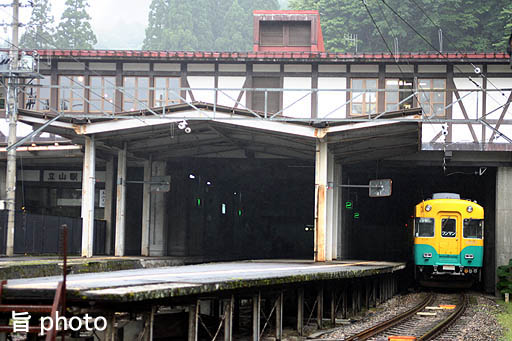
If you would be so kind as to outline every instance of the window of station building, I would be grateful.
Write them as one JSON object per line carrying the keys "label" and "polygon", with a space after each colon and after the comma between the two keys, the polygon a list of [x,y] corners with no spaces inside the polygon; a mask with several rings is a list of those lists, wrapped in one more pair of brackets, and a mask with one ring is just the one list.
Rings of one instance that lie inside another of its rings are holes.
{"label": "window of station building", "polygon": [[[277,113],[280,109],[280,99],[281,91],[252,91],[252,105],[251,109],[255,111],[265,112],[265,101],[266,105],[267,113]],[[280,78],[276,77],[253,77],[253,88],[266,89],[273,89],[280,88]]]}
{"label": "window of station building", "polygon": [[439,117],[445,115],[446,97],[446,79],[418,79],[418,89],[420,93],[420,104],[422,108],[424,114],[428,116],[434,116]]}
{"label": "window of station building", "polygon": [[89,106],[89,112],[107,112],[111,113],[114,112],[115,86],[115,77],[111,77],[92,76],[90,79]]}
{"label": "window of station building", "polygon": [[125,77],[123,82],[124,86],[123,101],[123,111],[130,111],[146,109],[149,105],[149,77]]}
{"label": "window of station building", "polygon": [[412,108],[414,96],[413,95],[413,79],[386,79],[386,107],[385,111],[389,112]]}
{"label": "window of station building", "polygon": [[85,91],[84,76],[59,76],[59,110],[63,111],[74,112],[80,112],[84,111],[84,103]]}
{"label": "window of station building", "polygon": [[352,88],[351,97],[352,100],[351,105],[351,112],[350,110],[352,116],[358,116],[375,114],[377,109],[377,79],[351,79],[351,90]]}
{"label": "window of station building", "polygon": [[447,237],[451,238],[456,237],[456,221],[455,219],[447,218],[443,218],[441,221],[441,236],[443,237]]}
{"label": "window of station building", "polygon": [[260,45],[265,46],[307,46],[311,45],[311,21],[260,21]]}
{"label": "window of station building", "polygon": [[482,239],[483,237],[483,228],[484,224],[483,220],[477,219],[464,219],[463,224],[463,237],[466,238],[471,238]]}
{"label": "window of station building", "polygon": [[416,218],[414,222],[415,228],[415,236],[418,237],[434,237],[435,226],[435,222],[433,218]]}
{"label": "window of station building", "polygon": [[27,85],[25,89],[24,104],[24,108],[29,110],[42,111],[48,111],[50,108],[51,80],[51,76],[43,76],[43,79],[34,79]]}
{"label": "window of station building", "polygon": [[180,78],[176,77],[154,77],[154,105],[158,107],[161,106],[165,106],[180,103]]}

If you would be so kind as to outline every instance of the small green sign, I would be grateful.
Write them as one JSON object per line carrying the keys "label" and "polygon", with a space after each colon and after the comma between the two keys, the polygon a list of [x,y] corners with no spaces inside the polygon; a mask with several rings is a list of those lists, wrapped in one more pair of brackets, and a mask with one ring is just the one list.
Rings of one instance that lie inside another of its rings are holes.
{"label": "small green sign", "polygon": [[355,212],[353,216],[355,220],[356,219],[359,219],[360,215],[358,212]]}
{"label": "small green sign", "polygon": [[351,209],[349,210],[353,209],[353,203],[350,201],[346,201],[345,206],[346,209]]}

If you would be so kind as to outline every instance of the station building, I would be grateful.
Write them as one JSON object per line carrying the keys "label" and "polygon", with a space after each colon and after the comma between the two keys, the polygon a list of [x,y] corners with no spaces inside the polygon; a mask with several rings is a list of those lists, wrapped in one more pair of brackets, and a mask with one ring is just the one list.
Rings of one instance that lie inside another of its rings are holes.
{"label": "station building", "polygon": [[[83,257],[99,253],[118,255],[173,256],[190,262],[264,258],[314,258],[321,262],[344,258],[400,261],[411,258],[412,218],[414,205],[437,192],[456,192],[483,205],[486,213],[485,284],[487,291],[494,291],[495,267],[512,259],[512,203],[512,111],[511,70],[508,53],[370,53],[358,54],[325,52],[317,11],[255,11],[254,16],[254,52],[203,52],[92,50],[38,50],[40,79],[31,80],[21,91],[19,102],[20,137],[44,125],[49,124],[18,149],[17,209],[25,213],[17,217],[17,230],[28,231],[23,215],[81,217],[80,233],[73,237]],[[365,186],[373,179],[391,179],[393,185],[390,197],[369,197],[367,188],[341,187],[347,185]],[[17,253],[37,252],[38,235],[49,236],[32,225],[30,236],[23,234],[15,240]],[[5,197],[5,171],[0,172],[0,196]],[[5,145],[7,125],[4,121],[0,127]],[[6,230],[3,225],[2,246],[5,250]],[[95,222],[103,221],[104,228],[95,230]]]}

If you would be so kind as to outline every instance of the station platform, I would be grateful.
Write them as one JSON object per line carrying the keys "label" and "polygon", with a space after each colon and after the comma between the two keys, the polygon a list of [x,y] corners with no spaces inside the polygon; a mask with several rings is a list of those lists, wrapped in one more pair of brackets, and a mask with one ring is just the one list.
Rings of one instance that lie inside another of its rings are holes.
{"label": "station platform", "polygon": [[[349,260],[318,263],[307,260],[255,260],[249,261],[227,262],[165,267],[67,275],[67,296],[70,301],[135,302],[151,301],[168,298],[217,294],[222,291],[227,291],[283,285],[303,284],[314,281],[360,278],[390,274],[405,268],[405,263],[401,263],[361,260]],[[62,280],[62,276],[52,276],[27,279],[14,279],[8,281],[3,290],[3,298],[12,299],[28,299],[32,298],[47,299],[53,298],[58,282]]]}

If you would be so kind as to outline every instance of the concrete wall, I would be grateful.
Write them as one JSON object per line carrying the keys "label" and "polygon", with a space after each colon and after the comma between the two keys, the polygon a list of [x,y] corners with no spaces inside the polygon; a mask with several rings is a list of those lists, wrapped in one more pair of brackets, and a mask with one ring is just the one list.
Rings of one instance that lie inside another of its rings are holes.
{"label": "concrete wall", "polygon": [[500,167],[497,169],[496,180],[496,227],[495,244],[496,266],[506,265],[512,257],[512,167]]}

